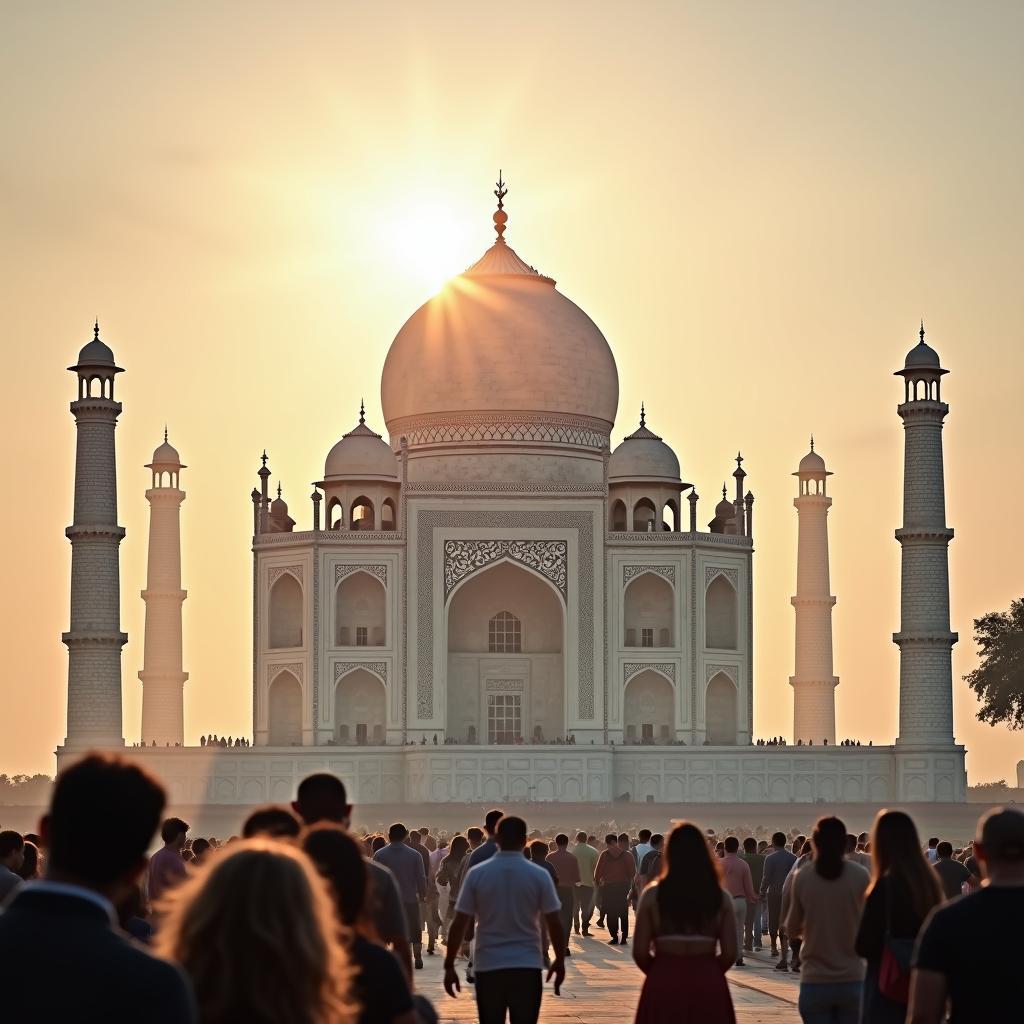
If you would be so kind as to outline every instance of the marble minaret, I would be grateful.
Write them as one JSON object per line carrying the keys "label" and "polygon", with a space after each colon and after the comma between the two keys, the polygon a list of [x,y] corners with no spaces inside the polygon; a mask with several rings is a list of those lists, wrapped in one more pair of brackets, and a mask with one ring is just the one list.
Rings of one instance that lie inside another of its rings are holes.
{"label": "marble minaret", "polygon": [[169,444],[165,429],[164,442],[155,450],[151,463],[145,467],[151,470],[151,488],[145,492],[151,507],[147,585],[141,594],[146,606],[144,667],[138,674],[143,686],[141,739],[145,745],[170,746],[183,743],[183,686],[189,675],[182,670],[182,604],[188,593],[181,588],[180,508],[186,494],[179,487],[182,464],[177,450]]}
{"label": "marble minaret", "polygon": [[100,340],[97,322],[93,338],[80,352],[76,365],[67,368],[78,377],[78,398],[70,404],[77,430],[73,524],[64,531],[72,544],[70,630],[62,635],[69,656],[66,748],[123,747],[121,667],[121,651],[128,638],[120,629],[119,545],[126,532],[117,523],[115,428],[122,406],[114,400],[115,375],[123,371],[116,365],[111,349]]}
{"label": "marble minaret", "polygon": [[833,675],[832,610],[836,600],[830,593],[827,517],[832,500],[827,494],[827,477],[831,475],[819,453],[815,452],[812,437],[810,452],[802,458],[795,475],[799,481],[799,493],[794,503],[798,513],[798,549],[797,594],[791,600],[795,610],[795,674],[789,680],[794,689],[794,741],[835,744],[835,690],[839,678]]}
{"label": "marble minaret", "polygon": [[895,374],[905,379],[905,401],[897,407],[905,429],[903,526],[894,534],[901,545],[901,629],[892,636],[900,651],[899,745],[952,747],[953,739],[951,650],[958,637],[950,628],[948,561],[948,545],[954,534],[945,522],[942,428],[949,406],[941,401],[941,378],[947,371],[941,368],[938,354],[926,342],[922,323],[919,343],[907,355],[904,368]]}

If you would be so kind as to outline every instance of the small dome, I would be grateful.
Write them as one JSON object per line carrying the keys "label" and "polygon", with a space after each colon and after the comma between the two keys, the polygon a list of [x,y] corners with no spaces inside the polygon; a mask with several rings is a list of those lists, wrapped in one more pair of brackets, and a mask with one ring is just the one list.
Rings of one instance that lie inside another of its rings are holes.
{"label": "small dome", "polygon": [[665,480],[680,483],[680,468],[678,458],[670,447],[646,426],[645,412],[642,406],[639,429],[626,437],[613,451],[609,460],[609,482],[645,480]]}
{"label": "small dome", "polygon": [[151,462],[145,467],[159,470],[188,468],[181,461],[177,449],[168,443],[166,428],[163,441],[154,451]]}
{"label": "small dome", "polygon": [[121,372],[121,368],[116,366],[112,350],[99,337],[98,321],[94,326],[94,337],[80,350],[76,365],[68,368],[72,370],[79,370],[84,368],[109,369],[115,372]]}
{"label": "small dome", "polygon": [[354,429],[347,433],[336,443],[327,456],[324,473],[325,480],[341,478],[396,480],[398,475],[396,458],[389,445],[365,424],[365,411],[361,404],[359,423]]}
{"label": "small dome", "polygon": [[735,509],[732,503],[728,501],[723,491],[723,499],[715,506],[715,517],[723,521],[731,519],[735,517]]}
{"label": "small dome", "polygon": [[800,461],[797,472],[792,475],[803,476],[825,476],[832,475],[827,469],[823,458],[814,450],[814,441],[812,436],[810,444],[810,450]]}
{"label": "small dome", "polygon": [[908,352],[905,362],[905,369],[931,368],[936,370],[941,366],[939,357],[936,351],[922,340]]}
{"label": "small dome", "polygon": [[279,515],[286,516],[288,513],[288,506],[285,500],[280,495],[271,501],[270,506],[271,515]]}

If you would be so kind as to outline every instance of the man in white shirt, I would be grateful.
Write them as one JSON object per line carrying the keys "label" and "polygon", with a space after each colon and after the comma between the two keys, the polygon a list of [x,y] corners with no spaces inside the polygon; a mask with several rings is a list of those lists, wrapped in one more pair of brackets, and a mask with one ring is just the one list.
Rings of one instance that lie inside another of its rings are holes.
{"label": "man in white shirt", "polygon": [[444,988],[454,998],[461,987],[455,969],[455,956],[469,920],[476,918],[474,962],[477,1006],[480,1024],[504,1024],[507,1014],[518,1024],[535,1024],[539,1016],[543,987],[542,978],[541,919],[546,921],[555,957],[546,978],[553,981],[556,996],[565,977],[564,954],[566,941],[559,914],[561,904],[549,873],[523,856],[527,833],[526,822],[511,815],[500,820],[496,833],[497,851],[492,858],[470,869],[462,883],[450,932],[445,963]]}

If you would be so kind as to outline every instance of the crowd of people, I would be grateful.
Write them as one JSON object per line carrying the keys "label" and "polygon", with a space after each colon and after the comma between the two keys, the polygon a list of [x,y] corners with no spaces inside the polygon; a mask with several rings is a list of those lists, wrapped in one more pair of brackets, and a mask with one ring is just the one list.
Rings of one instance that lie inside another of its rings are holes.
{"label": "crowd of people", "polygon": [[325,772],[304,779],[292,804],[257,808],[230,839],[191,836],[189,822],[165,815],[166,793],[147,770],[115,755],[91,754],[60,773],[37,835],[0,830],[0,1003],[9,1019],[296,1024],[427,1024],[438,1019],[434,1007],[415,988],[425,958],[443,954],[443,989],[453,998],[472,985],[481,1024],[532,1024],[538,1020],[546,981],[557,996],[566,980],[566,962],[588,937],[626,946],[643,977],[635,1018],[637,1024],[731,1024],[735,1019],[726,973],[750,966],[745,954],[769,951],[777,971],[799,973],[799,1012],[805,1024],[940,1024],[1018,1019],[1024,1000],[1024,980],[1014,968],[1013,928],[1024,911],[1024,813],[1000,807],[982,817],[974,842],[958,846],[934,836],[922,845],[911,817],[900,811],[880,811],[870,834],[851,835],[838,817],[822,816],[807,836],[795,832],[715,834],[686,821],[660,834],[649,829],[532,831],[521,817],[494,809],[478,824],[452,834],[395,822],[385,830],[356,833],[343,781]]}

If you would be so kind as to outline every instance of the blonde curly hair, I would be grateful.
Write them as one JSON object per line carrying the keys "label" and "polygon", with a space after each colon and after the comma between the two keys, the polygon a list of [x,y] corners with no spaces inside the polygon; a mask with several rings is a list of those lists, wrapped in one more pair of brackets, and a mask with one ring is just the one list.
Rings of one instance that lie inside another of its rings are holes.
{"label": "blonde curly hair", "polygon": [[352,1024],[359,1011],[350,994],[353,974],[346,951],[347,943],[335,917],[332,899],[326,886],[307,857],[293,846],[263,838],[230,844],[211,858],[188,880],[174,890],[159,908],[162,916],[155,943],[158,954],[179,964],[190,978],[203,1024],[231,1024],[241,1020],[254,1024]]}

